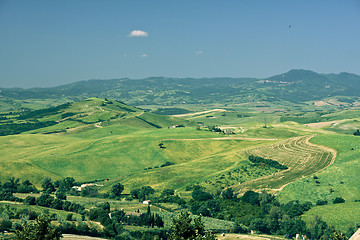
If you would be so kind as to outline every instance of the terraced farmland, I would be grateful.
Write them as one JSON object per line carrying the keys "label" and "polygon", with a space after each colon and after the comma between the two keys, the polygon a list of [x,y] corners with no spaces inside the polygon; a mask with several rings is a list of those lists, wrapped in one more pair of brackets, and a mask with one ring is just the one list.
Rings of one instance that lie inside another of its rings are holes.
{"label": "terraced farmland", "polygon": [[288,166],[287,170],[280,171],[274,174],[241,184],[233,186],[233,189],[241,193],[243,193],[248,190],[265,190],[276,191],[280,190],[288,184],[297,180],[313,174],[332,164],[335,158],[336,154],[334,150],[321,146],[316,145],[309,143],[309,139],[314,136],[302,136],[288,139],[275,144],[260,147],[249,150],[246,152],[247,154],[275,160],[282,164]]}

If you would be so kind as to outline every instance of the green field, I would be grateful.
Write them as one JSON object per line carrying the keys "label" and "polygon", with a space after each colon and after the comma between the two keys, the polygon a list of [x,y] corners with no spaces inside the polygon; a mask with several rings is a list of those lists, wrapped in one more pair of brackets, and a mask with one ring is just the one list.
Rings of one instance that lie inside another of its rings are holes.
{"label": "green field", "polygon": [[303,219],[310,225],[316,215],[321,216],[323,220],[324,220],[330,225],[335,227],[343,232],[347,232],[351,228],[356,228],[360,222],[360,217],[359,213],[360,209],[360,202],[350,202],[352,203],[333,204],[322,206],[317,206],[313,208],[309,211],[303,215]]}
{"label": "green field", "polygon": [[360,181],[358,173],[360,171],[358,161],[360,157],[360,145],[359,138],[355,136],[351,136],[336,134],[328,134],[326,135],[319,135],[310,140],[311,142],[317,144],[329,147],[337,151],[337,156],[335,162],[329,167],[317,173],[319,184],[315,183],[315,179],[311,176],[298,181],[285,187],[283,191],[279,193],[279,199],[286,201],[297,199],[301,201],[310,201],[315,202],[320,199],[324,199],[331,202],[335,197],[343,197],[346,201],[350,201],[352,202],[360,199]]}
{"label": "green field", "polygon": [[[179,195],[187,200],[191,200],[191,187],[195,185],[201,186],[212,194],[217,194],[230,186],[240,196],[248,190],[273,192],[282,203],[292,200],[310,201],[314,204],[319,200],[328,200],[329,206],[316,206],[303,216],[308,223],[315,215],[321,215],[326,221],[344,231],[351,225],[360,221],[353,213],[359,208],[356,200],[360,200],[360,167],[358,163],[360,158],[360,137],[351,135],[353,131],[359,128],[358,112],[353,110],[327,113],[307,113],[302,116],[294,111],[291,115],[298,122],[290,121],[282,122],[281,117],[287,114],[280,112],[257,112],[249,108],[229,109],[225,108],[196,112],[194,107],[191,113],[179,116],[158,115],[139,108],[128,106],[121,102],[94,98],[81,102],[73,103],[60,109],[51,109],[28,112],[7,113],[1,121],[1,125],[56,121],[54,125],[22,132],[18,134],[0,137],[0,181],[5,182],[11,177],[31,180],[38,188],[44,177],[49,177],[53,180],[71,177],[80,182],[109,179],[99,188],[99,192],[108,192],[114,183],[122,183],[125,187],[124,193],[128,194],[133,189],[148,185],[158,192],[170,187]],[[248,159],[250,155],[276,160],[290,169],[281,171],[269,166],[252,164]],[[145,211],[146,207],[136,202],[120,201],[111,201],[112,208]],[[89,209],[107,200],[78,197],[69,197],[70,201],[84,204]],[[337,122],[314,128],[300,123],[305,116],[308,120],[313,118]],[[222,129],[232,129],[235,134],[229,135],[210,131],[206,126],[216,126]],[[333,206],[332,200],[336,197],[343,197],[347,202]],[[161,211],[168,224],[174,213]],[[219,226],[230,228],[230,222],[217,222],[212,228]],[[178,206],[164,205],[164,207],[178,211]],[[160,212],[161,206],[153,208]],[[182,126],[177,128],[169,128],[176,125]]]}
{"label": "green field", "polygon": [[[78,133],[66,133],[54,135],[18,135],[1,137],[0,142],[3,147],[0,151],[1,155],[2,180],[6,180],[10,175],[23,179],[27,178],[38,184],[45,175],[56,179],[72,176],[78,181],[90,181],[108,178],[110,184],[120,180],[126,187],[126,192],[131,188],[145,185],[150,185],[160,189],[171,186],[177,189],[199,182],[199,179],[207,179],[223,171],[236,167],[239,161],[244,161],[241,152],[258,145],[267,143],[267,141],[249,141],[238,139],[217,139],[219,135],[205,131],[199,131],[194,128],[188,128],[149,130],[140,130],[129,127],[111,126],[104,128],[95,128]],[[161,169],[159,166],[169,161],[175,164]],[[158,143],[163,143],[166,148],[161,149]]]}

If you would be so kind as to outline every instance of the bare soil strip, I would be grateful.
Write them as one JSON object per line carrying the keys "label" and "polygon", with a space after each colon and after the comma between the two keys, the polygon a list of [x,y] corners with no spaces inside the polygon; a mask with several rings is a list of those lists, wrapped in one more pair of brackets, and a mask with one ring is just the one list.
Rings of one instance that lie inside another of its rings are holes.
{"label": "bare soil strip", "polygon": [[212,110],[204,111],[200,112],[190,113],[184,114],[174,115],[172,116],[178,117],[182,117],[193,116],[205,114],[213,112],[224,112],[227,110],[223,109],[214,109]]}

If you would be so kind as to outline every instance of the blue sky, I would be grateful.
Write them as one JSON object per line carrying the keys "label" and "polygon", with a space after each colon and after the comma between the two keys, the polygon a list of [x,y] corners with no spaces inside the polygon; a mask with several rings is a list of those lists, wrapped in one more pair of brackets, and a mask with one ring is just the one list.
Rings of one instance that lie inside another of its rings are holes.
{"label": "blue sky", "polygon": [[[255,77],[263,78],[282,73],[292,69],[307,69],[322,73],[338,73],[343,71],[360,74],[360,0],[335,1],[329,0],[272,0],[217,0],[185,0],[179,1],[121,0],[115,1],[73,0],[0,0],[0,87],[49,87],[87,79],[140,78],[157,76],[174,77]],[[136,36],[131,36],[131,31],[138,31]]]}

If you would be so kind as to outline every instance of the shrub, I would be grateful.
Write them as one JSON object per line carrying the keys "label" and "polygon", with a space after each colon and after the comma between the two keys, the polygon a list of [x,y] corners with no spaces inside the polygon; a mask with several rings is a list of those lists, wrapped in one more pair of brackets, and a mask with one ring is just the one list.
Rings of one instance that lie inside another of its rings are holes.
{"label": "shrub", "polygon": [[194,190],[192,193],[192,196],[194,200],[199,201],[205,201],[211,199],[213,199],[212,195],[199,189],[198,190]]}
{"label": "shrub", "polygon": [[316,205],[320,205],[318,206],[323,205],[327,205],[328,203],[328,201],[326,200],[318,200],[316,203]]}
{"label": "shrub", "polygon": [[341,197],[337,197],[333,200],[333,204],[343,203],[346,201]]}
{"label": "shrub", "polygon": [[248,191],[241,197],[241,201],[249,203],[252,205],[259,205],[259,196],[260,194],[253,191]]}
{"label": "shrub", "polygon": [[49,207],[52,203],[54,199],[55,198],[46,193],[43,194],[39,197],[36,199],[36,204],[40,206]]}
{"label": "shrub", "polygon": [[36,205],[36,198],[32,196],[27,196],[24,201],[24,204],[27,205]]}
{"label": "shrub", "polygon": [[283,165],[276,161],[271,159],[267,159],[260,157],[251,155],[248,157],[249,161],[250,161],[256,164],[260,164],[262,163],[268,165],[277,169],[284,170],[288,169],[289,168],[284,165]]}

